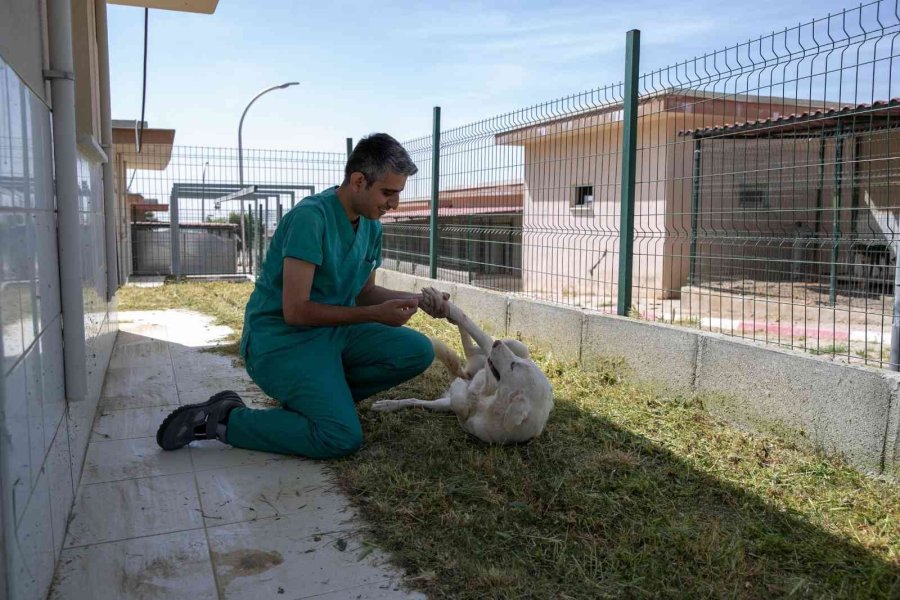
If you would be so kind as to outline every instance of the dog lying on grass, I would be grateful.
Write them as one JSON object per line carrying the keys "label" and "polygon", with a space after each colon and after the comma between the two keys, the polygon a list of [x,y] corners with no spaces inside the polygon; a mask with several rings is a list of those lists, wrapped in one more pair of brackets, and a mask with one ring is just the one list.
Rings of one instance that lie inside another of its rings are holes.
{"label": "dog lying on grass", "polygon": [[[545,375],[531,359],[527,346],[516,340],[494,340],[474,324],[456,305],[448,301],[448,321],[458,326],[466,359],[465,365],[457,354],[440,340],[432,338],[436,359],[443,363],[451,374],[456,377],[442,398],[429,401],[417,399],[383,400],[373,403],[372,409],[378,411],[392,411],[417,406],[436,411],[455,413],[463,430],[485,442],[499,444],[525,442],[541,434],[553,407],[552,387]],[[441,293],[430,287],[423,290],[423,306],[434,305],[444,299]]]}

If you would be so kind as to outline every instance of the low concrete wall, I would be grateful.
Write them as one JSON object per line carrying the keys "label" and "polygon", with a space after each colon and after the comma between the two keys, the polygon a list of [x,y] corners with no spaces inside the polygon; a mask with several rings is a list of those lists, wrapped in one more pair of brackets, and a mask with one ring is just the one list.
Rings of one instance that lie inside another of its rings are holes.
{"label": "low concrete wall", "polygon": [[451,293],[453,300],[493,336],[520,337],[566,361],[578,362],[586,370],[602,358],[624,359],[632,379],[659,385],[677,393],[701,395],[708,410],[742,426],[786,436],[831,455],[839,455],[863,472],[900,478],[900,374],[847,365],[708,332],[672,327],[534,301],[467,286],[379,269],[378,285],[412,292],[430,285]]}

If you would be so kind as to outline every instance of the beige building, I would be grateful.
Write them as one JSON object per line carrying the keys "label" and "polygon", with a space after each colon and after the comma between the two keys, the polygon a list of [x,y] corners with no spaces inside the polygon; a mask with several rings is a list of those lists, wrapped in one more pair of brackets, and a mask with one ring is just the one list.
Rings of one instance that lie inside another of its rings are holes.
{"label": "beige building", "polygon": [[[514,145],[524,147],[524,194],[522,263],[524,291],[550,296],[575,294],[592,297],[601,305],[615,300],[618,277],[622,119],[622,104],[545,121],[495,135],[497,145]],[[808,101],[753,97],[718,97],[702,92],[674,90],[642,97],[638,107],[637,156],[634,262],[634,296],[677,297],[688,278],[694,155],[694,141],[680,134],[685,131],[757,120],[810,110],[816,107]]]}

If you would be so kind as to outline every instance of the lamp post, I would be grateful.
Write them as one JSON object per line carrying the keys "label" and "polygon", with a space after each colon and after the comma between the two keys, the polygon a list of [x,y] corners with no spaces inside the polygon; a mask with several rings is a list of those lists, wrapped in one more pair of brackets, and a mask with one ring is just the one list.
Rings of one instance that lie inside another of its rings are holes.
{"label": "lamp post", "polygon": [[[299,82],[287,82],[263,90],[254,96],[244,109],[239,124],[238,136],[239,164],[239,178],[240,188],[243,189],[244,185],[242,149],[242,128],[245,116],[252,105],[262,96],[269,92],[279,89],[284,89],[295,85],[299,85]],[[242,265],[246,270],[246,263],[247,253],[243,205],[244,199],[240,197],[241,231],[242,253]]]}

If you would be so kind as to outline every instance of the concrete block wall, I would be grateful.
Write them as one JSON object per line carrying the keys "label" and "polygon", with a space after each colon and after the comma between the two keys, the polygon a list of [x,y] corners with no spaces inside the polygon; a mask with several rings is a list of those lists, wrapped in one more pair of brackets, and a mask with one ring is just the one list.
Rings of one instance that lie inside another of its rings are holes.
{"label": "concrete block wall", "polygon": [[708,410],[741,426],[785,436],[829,455],[842,457],[863,472],[900,479],[900,374],[843,364],[717,334],[640,321],[526,299],[455,283],[449,283],[382,269],[377,274],[379,286],[411,292],[430,285],[451,293],[451,298],[491,335],[521,338],[587,370],[602,359],[624,359],[629,378],[651,384],[678,394],[699,394]]}

